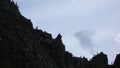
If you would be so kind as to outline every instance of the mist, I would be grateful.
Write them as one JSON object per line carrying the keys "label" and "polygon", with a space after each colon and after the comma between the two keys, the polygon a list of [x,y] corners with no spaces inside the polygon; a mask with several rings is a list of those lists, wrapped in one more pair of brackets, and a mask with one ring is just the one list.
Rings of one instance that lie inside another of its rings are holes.
{"label": "mist", "polygon": [[94,52],[93,45],[94,47],[93,38],[93,37],[95,33],[95,31],[87,30],[81,30],[83,31],[76,32],[75,35],[78,40],[79,40],[81,49],[82,49],[91,54],[95,53]]}

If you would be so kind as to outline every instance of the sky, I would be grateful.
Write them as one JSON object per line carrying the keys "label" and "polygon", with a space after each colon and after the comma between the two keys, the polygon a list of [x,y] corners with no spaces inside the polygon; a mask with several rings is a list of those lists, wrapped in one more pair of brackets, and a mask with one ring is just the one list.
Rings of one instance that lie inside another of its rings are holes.
{"label": "sky", "polygon": [[46,31],[52,34],[53,38],[54,38],[60,33],[62,36],[63,43],[65,44],[66,48],[67,51],[71,52],[74,56],[79,56],[77,57],[83,56],[87,57],[89,59],[94,55],[102,51],[103,52],[108,55],[109,61],[109,63],[113,62],[117,53],[118,55],[120,52],[120,18],[120,0],[13,0],[18,4],[20,11],[26,18],[31,19],[32,22],[34,27],[38,27],[44,31]]}

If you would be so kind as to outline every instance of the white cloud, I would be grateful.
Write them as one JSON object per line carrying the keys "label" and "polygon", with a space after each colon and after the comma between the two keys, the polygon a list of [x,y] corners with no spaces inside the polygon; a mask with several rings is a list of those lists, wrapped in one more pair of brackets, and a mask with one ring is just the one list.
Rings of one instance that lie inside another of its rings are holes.
{"label": "white cloud", "polygon": [[120,45],[120,33],[117,33],[114,39],[114,41]]}

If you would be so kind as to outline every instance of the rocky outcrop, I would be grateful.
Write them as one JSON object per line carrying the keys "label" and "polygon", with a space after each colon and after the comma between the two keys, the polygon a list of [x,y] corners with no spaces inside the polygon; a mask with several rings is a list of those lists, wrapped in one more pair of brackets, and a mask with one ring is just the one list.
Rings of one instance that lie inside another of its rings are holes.
{"label": "rocky outcrop", "polygon": [[18,10],[17,4],[16,6],[14,3],[9,0],[0,0],[0,68],[59,68],[52,58],[50,57],[49,52],[45,47],[53,45],[52,44],[53,40],[50,34],[46,33],[41,30],[34,29],[30,20],[22,16]]}
{"label": "rocky outcrop", "polygon": [[120,55],[119,53],[116,57],[114,64],[114,68],[120,68]]}
{"label": "rocky outcrop", "polygon": [[73,55],[65,50],[65,47],[61,39],[62,37],[59,33],[58,35],[54,40],[50,34],[37,28],[34,29],[31,21],[20,14],[17,4],[10,0],[0,0],[0,68],[120,68],[119,63],[120,65],[120,55],[117,55],[117,57],[114,63],[114,65],[108,65],[107,55],[106,55],[103,53],[96,55],[89,61],[84,57],[83,58],[79,57],[73,57]]}
{"label": "rocky outcrop", "polygon": [[74,62],[73,60],[73,62],[74,68],[89,68],[89,63],[87,59],[85,57],[81,58],[82,57],[78,58],[80,57],[73,57]]}
{"label": "rocky outcrop", "polygon": [[91,68],[106,68],[108,66],[108,62],[107,55],[105,55],[102,51],[100,54],[96,55],[90,60],[90,65],[89,63],[90,67]]}
{"label": "rocky outcrop", "polygon": [[65,52],[65,62],[66,68],[74,68],[73,61],[73,55],[71,53],[67,52]]}

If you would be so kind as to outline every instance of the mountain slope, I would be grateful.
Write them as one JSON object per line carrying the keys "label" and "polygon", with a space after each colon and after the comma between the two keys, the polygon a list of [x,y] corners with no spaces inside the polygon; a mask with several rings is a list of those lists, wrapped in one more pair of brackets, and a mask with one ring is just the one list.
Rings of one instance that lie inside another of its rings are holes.
{"label": "mountain slope", "polygon": [[101,53],[95,56],[89,61],[85,58],[77,57],[73,57],[72,54],[66,51],[65,52],[65,47],[63,44],[61,38],[63,37],[59,34],[54,40],[51,35],[51,34],[48,33],[39,29],[34,29],[31,21],[20,14],[18,7],[13,1],[9,0],[0,0],[0,68],[104,68],[108,67],[109,68],[114,68],[112,67],[118,68],[120,61],[116,61],[120,59],[120,57],[117,56],[117,58],[115,62],[115,65],[108,65],[108,62],[107,57],[105,54]]}

